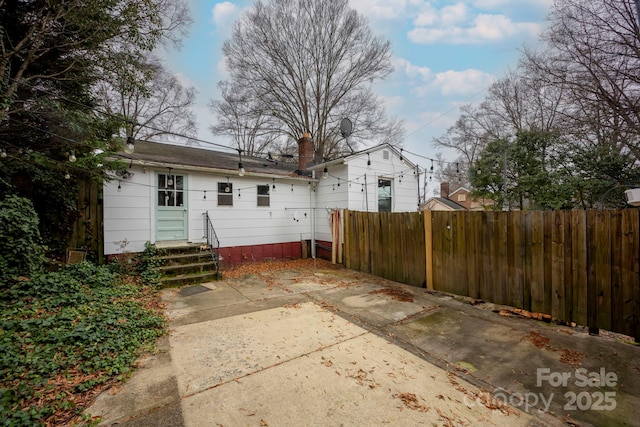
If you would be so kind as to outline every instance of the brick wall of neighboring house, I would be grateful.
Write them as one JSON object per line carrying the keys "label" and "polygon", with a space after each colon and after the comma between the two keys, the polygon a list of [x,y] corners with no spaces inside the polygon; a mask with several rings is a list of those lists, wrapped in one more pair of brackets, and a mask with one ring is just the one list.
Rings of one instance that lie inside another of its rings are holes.
{"label": "brick wall of neighboring house", "polygon": [[493,202],[487,199],[476,200],[471,197],[469,190],[461,187],[452,192],[450,190],[450,186],[448,182],[442,182],[440,189],[440,197],[446,198],[462,206],[468,210],[476,211],[479,210],[485,210],[485,206],[489,206],[493,204]]}
{"label": "brick wall of neighboring house", "polygon": [[461,188],[450,194],[449,199],[465,207],[466,209],[470,210],[475,206],[469,194],[469,191],[463,188]]}

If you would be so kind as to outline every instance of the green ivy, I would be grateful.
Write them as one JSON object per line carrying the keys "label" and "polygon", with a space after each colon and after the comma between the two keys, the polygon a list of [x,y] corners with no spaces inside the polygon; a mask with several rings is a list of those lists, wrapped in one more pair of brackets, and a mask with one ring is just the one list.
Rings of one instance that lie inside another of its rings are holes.
{"label": "green ivy", "polygon": [[11,277],[20,276],[29,276],[42,270],[45,261],[44,252],[38,228],[39,219],[30,200],[14,195],[8,195],[0,203],[0,240],[2,244],[0,248],[0,283],[3,283]]}
{"label": "green ivy", "polygon": [[[79,414],[85,408],[76,408],[67,392],[82,393],[100,384],[127,376],[133,368],[136,358],[144,351],[152,348],[157,338],[165,332],[165,319],[146,305],[154,297],[149,287],[139,285],[129,278],[117,275],[108,266],[96,266],[86,261],[55,272],[34,275],[30,280],[15,280],[7,287],[0,289],[0,419],[4,420],[4,425],[40,425],[60,411]],[[53,379],[60,378],[79,378],[71,390],[55,390]]]}
{"label": "green ivy", "polygon": [[162,275],[159,269],[165,262],[160,257],[165,253],[150,242],[145,242],[145,249],[140,256],[140,266],[139,273],[144,282],[150,285],[158,285]]}
{"label": "green ivy", "polygon": [[149,242],[145,242],[145,249],[142,253],[130,254],[122,254],[111,259],[110,266],[110,270],[119,274],[139,276],[145,284],[152,286],[158,285],[162,275],[159,269],[164,263],[161,257],[165,252]]}

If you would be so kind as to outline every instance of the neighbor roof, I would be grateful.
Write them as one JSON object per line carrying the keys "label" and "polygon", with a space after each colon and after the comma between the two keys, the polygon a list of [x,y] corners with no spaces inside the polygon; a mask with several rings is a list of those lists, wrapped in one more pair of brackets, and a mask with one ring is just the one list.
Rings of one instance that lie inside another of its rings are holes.
{"label": "neighbor roof", "polygon": [[[228,171],[237,173],[240,159],[238,153],[230,153],[167,143],[163,143],[143,141],[135,141],[135,153],[129,154],[120,151],[119,156],[132,160],[137,163],[154,166],[184,168],[209,169],[213,171]],[[246,174],[262,174],[297,177],[297,162],[287,162],[277,161],[256,157],[242,155],[242,161]]]}
{"label": "neighbor roof", "polygon": [[436,201],[451,208],[455,210],[466,210],[467,208],[449,199],[441,197],[433,197],[428,200],[425,204],[425,206],[431,202],[432,201]]}

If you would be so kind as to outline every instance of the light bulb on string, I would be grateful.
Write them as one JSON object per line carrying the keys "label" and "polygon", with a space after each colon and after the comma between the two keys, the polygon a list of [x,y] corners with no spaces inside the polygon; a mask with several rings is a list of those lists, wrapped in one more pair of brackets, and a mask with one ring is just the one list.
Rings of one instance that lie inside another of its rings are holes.
{"label": "light bulb on string", "polygon": [[134,143],[135,145],[135,140],[133,136],[128,136],[127,139],[127,141],[124,148],[125,153],[130,154],[134,153],[135,148]]}

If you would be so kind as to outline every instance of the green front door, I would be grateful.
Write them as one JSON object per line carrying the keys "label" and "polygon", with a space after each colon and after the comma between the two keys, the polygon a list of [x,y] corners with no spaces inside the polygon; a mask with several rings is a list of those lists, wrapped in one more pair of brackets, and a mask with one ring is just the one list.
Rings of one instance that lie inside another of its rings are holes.
{"label": "green front door", "polygon": [[186,191],[187,175],[157,173],[157,180],[156,224],[156,238],[158,241],[177,240],[186,240],[188,236],[187,231],[187,202]]}

